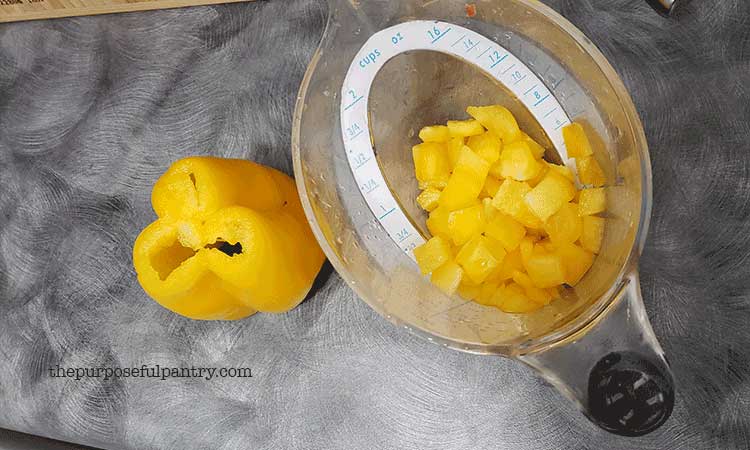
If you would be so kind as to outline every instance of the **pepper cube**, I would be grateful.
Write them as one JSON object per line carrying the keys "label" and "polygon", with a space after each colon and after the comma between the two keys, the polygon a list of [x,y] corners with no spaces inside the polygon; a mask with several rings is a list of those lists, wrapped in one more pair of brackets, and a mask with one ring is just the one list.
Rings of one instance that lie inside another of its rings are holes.
{"label": "pepper cube", "polygon": [[453,256],[450,243],[444,238],[440,236],[435,236],[422,245],[414,249],[414,255],[422,273],[426,275],[433,272],[436,269],[451,260]]}
{"label": "pepper cube", "polygon": [[446,186],[450,175],[450,168],[446,148],[443,144],[435,143],[423,143],[413,147],[412,151],[415,168],[416,176],[421,186],[441,188]]}
{"label": "pepper cube", "polygon": [[554,214],[566,203],[573,199],[576,193],[575,187],[570,181],[554,172],[548,172],[544,179],[532,190],[524,196],[525,201],[529,208],[541,221],[545,221]]}
{"label": "pepper cube", "polygon": [[467,113],[482,124],[483,127],[491,131],[505,142],[512,142],[517,139],[520,134],[520,129],[516,120],[512,113],[506,108],[499,105],[492,105],[481,107],[467,107]]}
{"label": "pepper cube", "polygon": [[585,216],[597,214],[604,211],[606,208],[606,194],[604,188],[593,188],[591,189],[585,189],[580,192],[579,197],[579,209],[578,214],[581,216]]}
{"label": "pepper cube", "polygon": [[453,295],[457,290],[463,277],[463,269],[458,264],[453,261],[449,261],[433,271],[431,278],[431,282],[445,293],[448,295]]}
{"label": "pepper cube", "polygon": [[461,265],[469,279],[476,283],[483,283],[487,278],[499,264],[499,261],[494,257],[487,244],[485,236],[477,236],[464,245],[456,257],[456,262]]}

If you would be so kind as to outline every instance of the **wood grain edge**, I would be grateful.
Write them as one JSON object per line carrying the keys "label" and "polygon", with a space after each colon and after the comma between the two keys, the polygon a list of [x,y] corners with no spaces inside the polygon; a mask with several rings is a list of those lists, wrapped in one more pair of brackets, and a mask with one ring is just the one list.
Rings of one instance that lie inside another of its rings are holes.
{"label": "wood grain edge", "polygon": [[59,8],[17,13],[7,14],[0,13],[0,23],[5,23],[36,20],[70,17],[132,12],[165,9],[169,9],[194,6],[202,6],[229,3],[234,3],[247,2],[256,0],[155,0],[151,2],[128,3],[68,8],[63,9]]}

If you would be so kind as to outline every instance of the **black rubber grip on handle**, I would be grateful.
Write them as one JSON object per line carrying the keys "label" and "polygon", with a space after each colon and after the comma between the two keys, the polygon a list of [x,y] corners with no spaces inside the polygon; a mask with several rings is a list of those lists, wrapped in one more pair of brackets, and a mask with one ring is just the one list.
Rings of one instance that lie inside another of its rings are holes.
{"label": "black rubber grip on handle", "polygon": [[676,10],[678,6],[682,6],[690,0],[646,0],[656,11],[665,16],[669,16]]}
{"label": "black rubber grip on handle", "polygon": [[674,383],[669,369],[660,362],[653,362],[634,352],[615,352],[607,355],[596,364],[589,374],[587,412],[590,418],[602,428],[615,434],[626,436],[641,436],[656,430],[670,417],[674,406]]}

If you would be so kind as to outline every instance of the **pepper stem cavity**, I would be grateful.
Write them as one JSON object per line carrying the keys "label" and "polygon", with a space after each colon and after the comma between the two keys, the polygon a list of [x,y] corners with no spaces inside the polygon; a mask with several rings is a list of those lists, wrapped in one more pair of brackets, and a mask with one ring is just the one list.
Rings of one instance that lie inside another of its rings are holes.
{"label": "pepper stem cavity", "polygon": [[242,246],[240,242],[233,244],[220,239],[217,239],[214,243],[206,245],[204,248],[211,249],[217,249],[223,253],[231,257],[238,254],[241,254],[243,250]]}
{"label": "pepper stem cavity", "polygon": [[180,266],[184,262],[196,254],[196,251],[188,247],[183,246],[179,241],[175,241],[171,246],[162,248],[151,256],[151,265],[157,272],[162,281],[166,280],[172,272]]}

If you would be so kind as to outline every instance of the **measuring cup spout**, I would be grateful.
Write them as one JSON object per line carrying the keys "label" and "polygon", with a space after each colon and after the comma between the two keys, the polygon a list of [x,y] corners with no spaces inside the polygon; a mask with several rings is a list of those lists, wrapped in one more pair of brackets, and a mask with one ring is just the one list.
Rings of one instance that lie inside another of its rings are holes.
{"label": "measuring cup spout", "polygon": [[670,416],[674,403],[674,385],[672,373],[647,318],[643,304],[637,273],[633,272],[616,295],[616,299],[593,321],[568,337],[549,347],[519,356],[520,360],[533,368],[567,397],[576,402],[591,421],[607,431],[624,436],[640,436],[651,432],[660,427]]}

